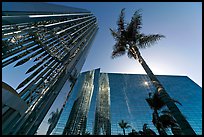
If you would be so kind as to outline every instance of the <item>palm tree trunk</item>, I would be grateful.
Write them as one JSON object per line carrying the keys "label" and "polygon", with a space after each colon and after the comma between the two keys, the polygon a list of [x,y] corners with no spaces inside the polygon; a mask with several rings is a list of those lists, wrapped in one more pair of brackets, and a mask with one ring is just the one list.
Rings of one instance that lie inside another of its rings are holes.
{"label": "palm tree trunk", "polygon": [[130,50],[133,55],[133,57],[137,60],[139,60],[139,62],[142,66],[150,79],[153,84],[156,88],[157,89],[156,91],[158,94],[160,98],[167,106],[171,113],[177,121],[184,135],[196,135],[194,131],[188,122],[182,114],[179,109],[171,99],[171,98],[165,90],[161,83],[159,81],[148,66],[145,61],[140,54],[140,53],[136,46],[135,45],[133,49],[133,45],[132,43]]}
{"label": "palm tree trunk", "polygon": [[125,129],[123,127],[123,132],[125,136]]}

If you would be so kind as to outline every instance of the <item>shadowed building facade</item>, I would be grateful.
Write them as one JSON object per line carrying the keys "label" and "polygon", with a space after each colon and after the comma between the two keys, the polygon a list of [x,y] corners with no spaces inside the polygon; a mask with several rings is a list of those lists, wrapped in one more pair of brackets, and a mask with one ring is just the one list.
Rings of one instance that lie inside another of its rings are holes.
{"label": "shadowed building facade", "polygon": [[[11,127],[9,134],[27,134],[31,135],[35,133],[38,127],[66,81],[68,81],[70,87],[73,86],[80,71],[84,63],[91,46],[91,44],[95,36],[98,29],[97,20],[95,16],[88,10],[62,6],[45,3],[35,2],[3,2],[2,5],[2,69],[7,69],[7,67],[13,65],[13,69],[15,69],[27,66],[28,68],[25,72],[26,77],[23,81],[19,81],[19,84],[16,89],[18,92],[20,97],[28,106],[27,112],[21,116],[20,120]],[[29,64],[33,64],[32,65],[28,67]]]}
{"label": "shadowed building facade", "polygon": [[[93,89],[92,98],[88,98],[91,102],[88,111],[88,116],[84,122],[86,129],[82,129],[87,131],[85,133],[89,133],[95,135],[105,135],[109,134],[114,135],[123,134],[123,130],[120,128],[118,123],[124,120],[128,122],[131,128],[126,129],[126,134],[131,132],[134,128],[137,132],[142,130],[144,123],[148,124],[148,127],[155,131],[158,135],[158,132],[152,122],[152,115],[153,111],[145,100],[148,98],[149,94],[155,91],[154,87],[151,83],[147,75],[141,74],[131,74],[109,73],[100,73],[100,69],[94,69]],[[202,88],[186,76],[157,75],[157,77],[165,87],[172,98],[179,101],[182,105],[177,105],[197,135],[202,135]],[[66,104],[58,122],[55,128],[52,133],[53,135],[60,134],[67,128],[66,124],[69,118],[76,113],[72,113],[72,109],[75,108],[75,112],[78,107],[74,107],[73,103],[77,99],[77,95],[80,91],[81,87],[85,81],[87,81],[84,77],[89,74],[89,71],[80,74],[71,94]],[[172,134],[171,130],[167,129],[168,136]]]}
{"label": "shadowed building facade", "polygon": [[24,114],[28,107],[28,105],[22,100],[18,94],[12,87],[7,84],[3,82],[2,83],[2,132],[3,130],[2,135],[4,135],[8,134],[10,127]]}

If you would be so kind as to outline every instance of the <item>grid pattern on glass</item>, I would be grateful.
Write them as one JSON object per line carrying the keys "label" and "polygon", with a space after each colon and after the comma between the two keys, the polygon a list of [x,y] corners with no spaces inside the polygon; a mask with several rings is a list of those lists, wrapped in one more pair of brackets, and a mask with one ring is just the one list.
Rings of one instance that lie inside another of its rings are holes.
{"label": "grid pattern on glass", "polygon": [[[157,129],[153,126],[152,122],[152,111],[145,100],[148,96],[148,93],[155,90],[149,81],[146,75],[120,74],[109,74],[110,83],[111,103],[111,112],[112,134],[122,134],[122,129],[117,125],[122,119],[127,121],[136,131],[142,130],[143,123],[147,123],[149,127],[155,131],[158,135]],[[171,97],[177,100],[183,104],[182,106],[178,106],[182,113],[187,119],[196,133],[196,134],[201,135],[202,133],[202,109],[201,105],[202,99],[202,95],[201,88],[191,80],[187,77],[183,76],[157,76],[158,78],[164,86],[166,90],[167,90]],[[131,131],[130,129],[127,129],[127,133]],[[172,134],[169,129],[168,134]]]}
{"label": "grid pattern on glass", "polygon": [[[109,82],[109,86],[110,90],[110,103],[111,131],[111,135],[124,134],[118,123],[125,119],[131,127],[126,130],[126,134],[130,133],[134,129],[137,131],[141,131],[144,123],[148,124],[148,127],[158,134],[158,132],[152,122],[152,115],[153,111],[148,104],[145,99],[149,97],[149,93],[156,91],[154,87],[151,83],[146,75],[138,74],[124,74],[108,73]],[[177,105],[183,114],[187,119],[196,133],[196,134],[201,135],[202,133],[202,109],[201,105],[202,99],[202,95],[201,88],[196,84],[192,80],[185,76],[171,76],[159,75],[157,77],[164,86],[166,90],[170,95],[173,99],[177,100],[182,103],[182,106]],[[94,121],[93,117],[96,116],[96,111],[99,104],[97,102],[97,96],[99,93],[100,86],[98,85],[100,77],[96,76],[94,79],[94,92],[87,120],[86,129],[89,133],[95,134],[94,131]],[[167,129],[167,134],[172,135],[171,129]],[[101,75],[105,73],[100,73]]]}
{"label": "grid pattern on glass", "polygon": [[186,76],[162,76],[158,77],[162,84],[164,84],[166,89],[171,97],[179,101],[182,105],[177,105],[181,111],[184,116],[192,127],[196,133],[198,135],[202,135],[202,90],[200,86],[199,86],[194,82]]}
{"label": "grid pattern on glass", "polygon": [[113,74],[109,73],[110,90],[111,104],[111,134],[114,135],[123,134],[122,129],[120,128],[118,123],[122,120],[124,120],[128,122],[131,127],[131,128],[126,129],[126,134],[130,132],[134,129],[137,131],[142,130],[143,124],[147,123],[150,128],[154,130],[156,130],[152,123],[151,122],[151,116],[152,112],[147,103],[144,99],[148,97],[148,94],[153,88],[149,82],[148,88],[147,85],[143,83],[148,81],[148,79],[143,75],[139,75],[117,74]]}

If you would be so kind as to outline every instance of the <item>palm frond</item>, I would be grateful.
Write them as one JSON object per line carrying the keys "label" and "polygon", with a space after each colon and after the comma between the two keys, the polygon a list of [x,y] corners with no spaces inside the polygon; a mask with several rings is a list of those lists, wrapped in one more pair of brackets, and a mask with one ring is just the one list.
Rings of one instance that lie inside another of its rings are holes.
{"label": "palm frond", "polygon": [[159,97],[157,93],[154,93],[152,97],[151,98],[147,98],[146,100],[149,105],[151,108],[152,109],[160,110],[161,108],[165,106],[165,104]]}
{"label": "palm frond", "polygon": [[129,128],[132,127],[128,124],[129,123],[123,120],[120,120],[122,121],[118,123],[120,127],[126,129],[124,128]]}
{"label": "palm frond", "polygon": [[113,59],[117,57],[121,56],[125,54],[125,52],[117,51],[113,51],[111,56],[112,58]]}
{"label": "palm frond", "polygon": [[178,126],[173,126],[172,125],[171,130],[174,135],[182,135],[182,132],[180,127]]}
{"label": "palm frond", "polygon": [[110,56],[114,59],[116,57],[124,55],[126,52],[126,48],[127,48],[125,43],[123,43],[120,41],[116,43],[113,47],[112,56]]}
{"label": "palm frond", "polygon": [[124,13],[125,9],[124,7],[121,11],[121,12],[119,16],[118,23],[117,21],[118,27],[118,31],[120,32],[124,31],[124,21],[125,11]]}
{"label": "palm frond", "polygon": [[136,23],[138,27],[141,27],[142,23],[142,16],[141,11],[143,10],[140,9],[136,11],[135,12],[132,18],[131,22]]}
{"label": "palm frond", "polygon": [[145,48],[152,45],[153,44],[162,38],[166,38],[165,37],[164,35],[156,34],[148,35],[140,34],[138,41],[138,48]]}
{"label": "palm frond", "polygon": [[182,106],[182,105],[178,100],[172,99],[172,101],[177,103]]}
{"label": "palm frond", "polygon": [[172,116],[167,114],[164,114],[160,116],[159,119],[159,120],[162,124],[164,128],[172,127],[171,126],[172,124],[176,122],[175,121]]}
{"label": "palm frond", "polygon": [[176,121],[172,115],[172,114],[169,110],[165,109],[166,110],[161,111],[162,115],[160,115],[159,119],[162,123],[165,128],[172,126],[177,126],[178,125]]}
{"label": "palm frond", "polygon": [[140,12],[142,10],[137,10],[134,14],[132,18],[130,23],[128,25],[126,29],[126,33],[128,38],[134,38],[137,32],[139,32],[139,31],[142,27],[141,28],[142,22],[142,16]]}
{"label": "palm frond", "polygon": [[118,41],[119,41],[120,37],[120,34],[114,30],[113,30],[110,28],[111,33],[115,40]]}

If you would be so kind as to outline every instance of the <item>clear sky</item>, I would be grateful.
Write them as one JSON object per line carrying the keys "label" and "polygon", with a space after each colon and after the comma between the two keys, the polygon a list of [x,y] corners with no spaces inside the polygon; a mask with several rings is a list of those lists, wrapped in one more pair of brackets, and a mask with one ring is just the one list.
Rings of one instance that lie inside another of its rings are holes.
{"label": "clear sky", "polygon": [[198,2],[50,2],[52,3],[82,8],[89,10],[98,18],[99,30],[83,68],[82,71],[90,70],[96,68],[100,68],[104,72],[116,72],[140,74],[144,74],[145,72],[139,63],[132,59],[130,59],[126,56],[119,57],[115,59],[111,59],[112,48],[115,42],[110,33],[109,28],[116,28],[116,21],[118,20],[119,14],[122,8],[126,8],[125,13],[125,18],[127,22],[129,22],[135,10],[142,9],[143,25],[142,32],[146,34],[152,34],[157,33],[165,35],[166,39],[161,39],[158,43],[149,48],[140,50],[143,57],[155,75],[184,75],[190,78],[200,86],[202,87],[202,17],[202,4]]}
{"label": "clear sky", "polygon": [[[146,34],[153,34],[158,33],[166,36],[166,38],[161,40],[156,44],[149,48],[140,50],[141,53],[146,62],[152,70],[155,75],[178,75],[187,76],[200,86],[202,87],[202,2],[48,2],[50,3],[86,9],[92,12],[97,17],[98,21],[99,29],[97,34],[82,70],[82,72],[97,68],[101,68],[102,73],[103,72],[126,73],[145,74],[145,72],[139,63],[133,59],[129,59],[127,56],[122,56],[115,59],[111,59],[112,48],[115,42],[110,32],[109,28],[117,29],[116,21],[118,20],[119,14],[122,8],[126,8],[125,13],[125,18],[126,22],[130,21],[132,16],[137,9],[142,9],[143,27],[141,31]],[[22,76],[18,78],[17,74],[25,73],[28,67],[24,70],[16,68],[11,71],[16,72],[15,77],[10,75],[11,73],[4,68],[2,72],[2,80],[16,88],[18,83],[26,77]],[[43,128],[38,132],[41,134],[45,134],[47,129]]]}

